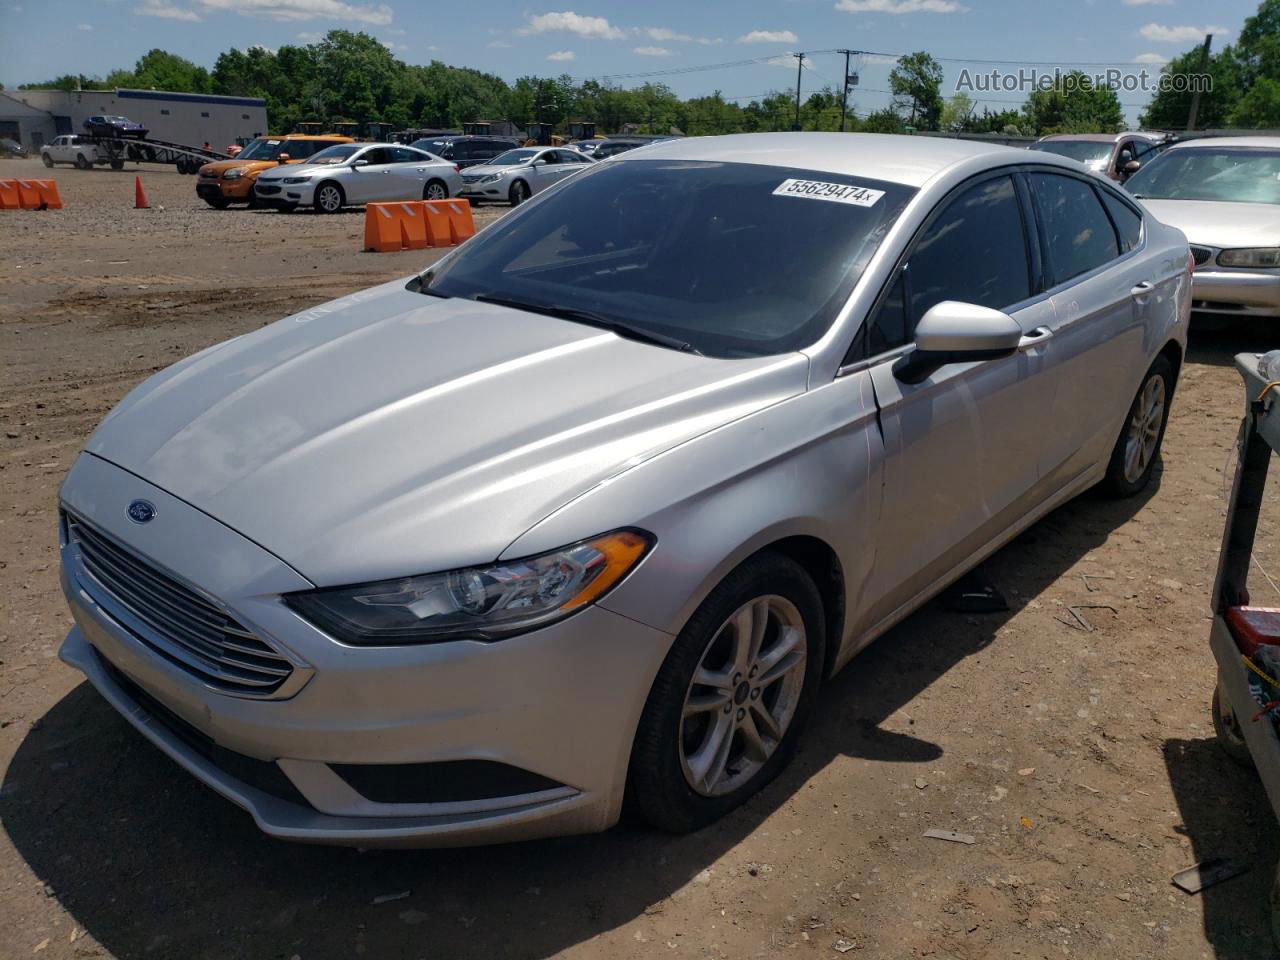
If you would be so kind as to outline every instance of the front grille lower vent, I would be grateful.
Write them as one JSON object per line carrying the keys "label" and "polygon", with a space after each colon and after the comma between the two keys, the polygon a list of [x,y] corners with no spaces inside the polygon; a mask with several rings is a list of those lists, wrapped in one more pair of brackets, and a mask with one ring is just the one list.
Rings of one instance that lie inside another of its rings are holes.
{"label": "front grille lower vent", "polygon": [[1210,260],[1213,255],[1212,250],[1203,246],[1191,245],[1190,250],[1196,266],[1202,265]]}
{"label": "front grille lower vent", "polygon": [[102,606],[146,645],[210,685],[228,692],[260,697],[272,695],[290,677],[294,668],[289,660],[197,592],[170,577],[112,539],[91,528],[79,518],[67,514],[68,542],[78,547],[83,573],[81,584]]}

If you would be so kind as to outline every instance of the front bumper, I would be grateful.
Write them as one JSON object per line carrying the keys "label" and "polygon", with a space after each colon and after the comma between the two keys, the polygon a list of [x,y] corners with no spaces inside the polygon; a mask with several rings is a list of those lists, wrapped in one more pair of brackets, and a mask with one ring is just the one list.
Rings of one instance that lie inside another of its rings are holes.
{"label": "front bumper", "polygon": [[1216,266],[1203,266],[1195,270],[1192,276],[1193,286],[1193,307],[1198,310],[1221,311],[1253,316],[1280,316],[1280,270],[1258,269],[1234,269]]}
{"label": "front bumper", "polygon": [[509,187],[504,181],[500,180],[490,183],[463,183],[458,193],[458,197],[480,200],[507,200]]}
{"label": "front bumper", "polygon": [[242,177],[228,181],[220,179],[210,179],[200,178],[196,184],[197,195],[202,199],[220,199],[230,202],[248,202],[253,196],[254,179]]}
{"label": "front bumper", "polygon": [[[94,597],[99,587],[77,563],[74,547],[63,547],[63,587],[76,622],[61,651],[62,660],[82,671],[107,700],[150,740],[206,785],[250,812],[263,831],[283,839],[351,845],[446,846],[497,842],[603,830],[618,818],[635,726],[671,636],[595,606],[548,628],[496,643],[457,642],[416,647],[354,649],[342,646],[306,623],[277,600],[281,584],[302,579],[260,548],[173,497],[96,458],[83,454],[63,489],[64,504],[173,575],[200,584],[257,632],[301,659],[314,671],[303,687],[285,699],[246,699],[210,688],[181,666],[159,655]],[[340,772],[349,766],[413,768],[469,760],[492,761],[552,782],[551,787],[521,794],[433,801],[372,799],[359,793]],[[298,795],[293,800],[265,791],[194,747],[174,724],[235,755],[281,772]],[[131,534],[123,505],[143,496],[157,506],[156,526],[173,524],[173,535]]]}
{"label": "front bumper", "polygon": [[280,207],[293,207],[301,205],[309,205],[313,202],[313,198],[315,186],[313,182],[298,184],[284,184],[277,181],[262,185],[255,185],[254,196],[262,205]]}

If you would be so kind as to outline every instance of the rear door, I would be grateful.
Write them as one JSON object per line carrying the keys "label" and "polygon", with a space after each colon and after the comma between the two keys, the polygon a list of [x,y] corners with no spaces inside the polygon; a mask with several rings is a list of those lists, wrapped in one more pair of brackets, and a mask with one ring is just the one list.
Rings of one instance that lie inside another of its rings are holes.
{"label": "rear door", "polygon": [[944,364],[918,384],[899,381],[894,367],[912,347],[914,327],[929,308],[946,299],[1007,311],[1032,335],[1038,321],[1033,298],[1039,283],[1035,268],[1033,225],[1011,172],[1001,172],[971,180],[947,196],[926,223],[855,343],[853,353],[867,357],[879,409],[886,453],[881,521],[874,542],[893,547],[880,550],[865,596],[870,599],[857,629],[874,626],[937,582],[1010,527],[1040,502],[1040,450],[1044,424],[1040,415],[1043,356],[1033,336],[1017,353],[997,359]]}
{"label": "rear door", "polygon": [[396,191],[392,199],[414,200],[423,199],[424,186],[429,176],[429,166],[430,158],[425,153],[406,147],[387,148],[392,169],[391,175],[396,184]]}
{"label": "rear door", "polygon": [[[1026,173],[1026,184],[1038,225],[1046,288],[1043,323],[1053,335],[1045,342],[1046,388],[1037,400],[1043,423],[1042,469],[1052,489],[1062,488],[1097,466],[1109,456],[1141,372],[1145,355],[1143,329],[1151,301],[1161,296],[1155,265],[1142,247],[1139,214],[1129,201],[1095,180],[1066,171],[1039,169]],[[1104,203],[1103,195],[1118,206],[1113,215]],[[1118,231],[1115,221],[1126,214],[1124,232]],[[1134,217],[1138,216],[1138,236],[1135,240]]]}

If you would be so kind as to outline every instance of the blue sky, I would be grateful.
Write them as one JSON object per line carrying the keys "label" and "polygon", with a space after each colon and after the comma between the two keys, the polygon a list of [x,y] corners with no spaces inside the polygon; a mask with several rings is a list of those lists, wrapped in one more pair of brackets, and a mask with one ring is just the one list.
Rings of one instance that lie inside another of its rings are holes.
{"label": "blue sky", "polygon": [[[851,48],[892,55],[922,49],[943,60],[948,95],[963,71],[990,71],[994,65],[961,61],[1007,59],[1070,67],[1081,63],[1154,64],[1189,47],[1209,28],[1215,33],[1214,47],[1233,40],[1258,0],[1060,0],[1052,3],[1011,0],[650,0],[642,4],[611,0],[552,0],[542,5],[496,0],[480,3],[385,0],[0,0],[0,82],[10,87],[68,72],[102,75],[114,67],[129,66],[149,48],[161,47],[209,67],[224,48],[309,42],[333,27],[366,30],[410,63],[434,60],[491,71],[509,80],[524,74],[570,74],[578,79],[666,71],[748,60],[757,62],[659,77],[684,97],[716,91],[743,102],[774,89],[794,88],[795,64],[788,52]],[[855,64],[862,77],[853,105],[860,115],[885,105],[890,57],[865,55]],[[811,58],[803,80],[806,88],[840,84],[844,57],[819,52]],[[1026,93],[995,91],[974,96],[994,109],[1021,104]],[[1121,93],[1127,116],[1134,117],[1149,95]],[[618,82],[630,86],[643,78],[619,76]]]}

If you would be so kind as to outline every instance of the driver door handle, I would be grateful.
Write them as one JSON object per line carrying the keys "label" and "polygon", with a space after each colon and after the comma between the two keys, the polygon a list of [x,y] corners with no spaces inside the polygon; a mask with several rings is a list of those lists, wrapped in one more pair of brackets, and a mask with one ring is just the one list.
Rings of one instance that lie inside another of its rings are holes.
{"label": "driver door handle", "polygon": [[1019,340],[1018,347],[1018,351],[1026,351],[1045,343],[1054,336],[1054,331],[1050,328],[1046,326],[1039,326],[1026,334]]}
{"label": "driver door handle", "polygon": [[1146,297],[1153,291],[1154,285],[1149,281],[1144,280],[1132,287],[1130,291],[1130,296],[1138,302],[1141,303],[1145,302]]}

